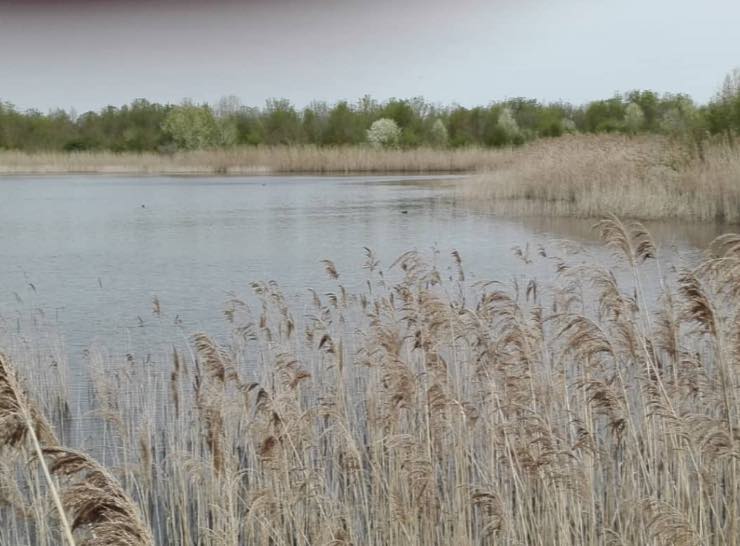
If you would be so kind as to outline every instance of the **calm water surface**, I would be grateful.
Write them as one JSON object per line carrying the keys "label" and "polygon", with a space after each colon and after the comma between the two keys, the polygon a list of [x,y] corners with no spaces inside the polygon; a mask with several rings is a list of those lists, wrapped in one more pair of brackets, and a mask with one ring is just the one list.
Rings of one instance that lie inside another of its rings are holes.
{"label": "calm water surface", "polygon": [[[530,244],[533,255],[538,244],[552,244],[552,239],[571,238],[582,241],[597,259],[606,259],[603,251],[594,244],[590,221],[505,219],[456,201],[450,181],[415,177],[259,177],[235,178],[66,176],[62,177],[8,177],[0,179],[0,315],[5,330],[20,329],[21,317],[43,316],[57,328],[73,353],[98,340],[116,341],[123,351],[139,345],[160,331],[153,327],[152,298],[157,296],[167,317],[180,321],[186,331],[201,330],[217,333],[225,329],[222,309],[230,293],[248,294],[251,280],[276,280],[290,298],[300,299],[309,287],[323,288],[327,283],[320,260],[333,259],[346,287],[359,288],[365,279],[363,246],[374,249],[386,267],[405,250],[416,249],[436,258],[444,269],[450,265],[449,252],[458,249],[470,278],[507,280],[520,275],[547,277],[545,264],[525,266],[512,252],[512,246]],[[687,259],[722,229],[711,226],[658,225],[654,231],[673,262]]]}

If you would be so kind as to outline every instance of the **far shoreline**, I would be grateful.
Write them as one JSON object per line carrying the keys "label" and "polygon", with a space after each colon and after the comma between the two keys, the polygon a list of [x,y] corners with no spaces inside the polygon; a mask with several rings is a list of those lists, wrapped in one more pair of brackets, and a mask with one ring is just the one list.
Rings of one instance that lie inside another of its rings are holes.
{"label": "far shoreline", "polygon": [[733,142],[710,142],[697,149],[695,143],[655,136],[597,135],[572,135],[540,140],[516,148],[400,149],[378,149],[365,146],[329,147],[305,146],[253,147],[177,152],[172,154],[93,152],[47,152],[35,153],[0,151],[0,178],[14,176],[88,176],[249,177],[253,176],[416,177],[421,180],[467,179],[465,183],[455,185],[455,197],[468,202],[473,208],[483,208],[502,215],[521,216],[600,218],[614,214],[621,218],[644,221],[657,220],[740,224],[740,144]]}
{"label": "far shoreline", "polygon": [[397,177],[406,180],[448,180],[470,178],[480,173],[473,171],[366,171],[273,171],[248,172],[230,171],[225,173],[205,170],[179,171],[140,171],[112,170],[50,171],[38,171],[0,172],[0,180],[15,177],[36,177],[40,178],[49,177],[84,176],[95,177],[126,177],[131,176],[156,178],[161,177],[184,178],[243,178],[276,177],[302,178],[315,177],[338,178],[372,178],[393,179]]}
{"label": "far shoreline", "polygon": [[231,175],[235,176],[289,174],[401,174],[405,175],[444,174],[468,174],[491,167],[498,161],[501,151],[481,148],[445,149],[422,148],[405,150],[399,149],[378,149],[357,146],[348,147],[280,146],[276,147],[249,147],[192,151],[167,154],[148,152],[140,153],[99,151],[71,152],[40,152],[0,151],[0,175],[88,174],[173,175]]}

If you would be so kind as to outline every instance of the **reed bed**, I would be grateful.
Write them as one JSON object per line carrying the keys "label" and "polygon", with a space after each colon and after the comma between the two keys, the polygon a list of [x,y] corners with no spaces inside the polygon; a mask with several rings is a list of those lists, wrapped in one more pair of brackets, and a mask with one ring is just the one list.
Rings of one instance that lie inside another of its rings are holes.
{"label": "reed bed", "polygon": [[643,220],[679,220],[726,223],[740,223],[740,146],[726,141],[703,143],[701,149],[687,143],[655,136],[573,135],[554,139],[542,139],[516,149],[491,149],[473,148],[449,150],[436,149],[382,150],[365,147],[327,147],[305,146],[255,147],[162,154],[146,153],[140,154],[103,152],[35,153],[0,151],[0,175],[87,173],[91,174],[172,175],[241,175],[283,173],[350,174],[371,173],[421,174],[426,173],[474,173],[474,178],[457,183],[457,194],[472,204],[506,214],[591,217],[598,218],[613,213],[621,217]]}
{"label": "reed bed", "polygon": [[621,217],[645,220],[670,219],[732,223],[740,223],[740,147],[725,143],[706,143],[699,152],[684,142],[677,142],[653,136],[634,137],[620,136],[570,136],[535,143],[509,152],[508,157],[503,156],[495,169],[480,175],[460,188],[461,194],[472,202],[488,205],[498,212],[516,214],[590,217],[597,218],[613,212]]}
{"label": "reed bed", "polygon": [[[330,261],[323,262],[333,289],[313,295],[297,317],[275,282],[252,283],[253,296],[228,300],[223,314],[232,334],[220,340],[199,332],[165,358],[110,358],[100,349],[89,350],[89,391],[97,424],[90,448],[98,447],[122,494],[135,503],[157,544],[206,545],[613,545],[736,545],[740,536],[738,499],[740,327],[740,236],[726,235],[712,243],[702,263],[673,273],[661,265],[649,234],[638,224],[624,224],[612,216],[596,226],[615,258],[608,265],[542,248],[537,257],[521,253],[524,262],[543,261],[558,273],[548,286],[526,278],[512,284],[468,281],[462,256],[454,251],[446,268],[409,251],[386,269],[367,251],[367,289],[356,293],[343,288],[341,274]],[[28,464],[32,449],[26,437],[5,447],[0,466],[0,544],[62,544],[38,465]],[[28,395],[48,418],[49,429],[66,430],[80,422],[79,406],[69,401],[65,358],[44,356],[29,340],[6,336],[6,354],[23,376]]]}
{"label": "reed bed", "polygon": [[0,174],[54,174],[77,173],[130,174],[205,174],[236,175],[270,173],[392,173],[470,172],[496,165],[498,156],[495,151],[476,148],[456,150],[419,149],[407,150],[381,150],[368,147],[265,146],[217,150],[182,152],[172,154],[91,152],[68,152],[31,153],[8,151],[0,151]]}

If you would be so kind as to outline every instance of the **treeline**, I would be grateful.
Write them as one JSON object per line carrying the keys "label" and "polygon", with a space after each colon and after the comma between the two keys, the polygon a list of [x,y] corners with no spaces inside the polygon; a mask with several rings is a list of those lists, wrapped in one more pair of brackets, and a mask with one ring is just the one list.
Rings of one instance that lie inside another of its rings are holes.
{"label": "treeline", "polygon": [[332,104],[317,101],[300,110],[285,99],[270,99],[262,108],[243,106],[236,97],[226,97],[214,105],[184,103],[179,105],[159,104],[140,99],[121,107],[109,106],[99,111],[80,114],[59,110],[44,114],[36,110],[20,111],[7,102],[0,102],[0,149],[31,151],[57,150],[109,150],[117,152],[171,152],[182,149],[201,149],[251,145],[302,145],[335,146],[369,144],[410,148],[423,146],[440,147],[494,147],[518,145],[537,138],[556,137],[566,133],[656,133],[700,139],[713,134],[740,134],[740,71],[736,70],[727,77],[715,97],[708,104],[696,104],[688,95],[635,91],[578,106],[563,102],[543,103],[521,97],[472,108],[434,105],[420,98],[381,102],[365,97],[353,103],[342,101]]}

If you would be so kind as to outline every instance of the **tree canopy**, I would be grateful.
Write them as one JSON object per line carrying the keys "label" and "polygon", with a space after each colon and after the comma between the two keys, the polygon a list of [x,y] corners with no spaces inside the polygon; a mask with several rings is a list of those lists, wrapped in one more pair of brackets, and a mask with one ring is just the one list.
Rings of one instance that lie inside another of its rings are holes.
{"label": "tree canopy", "polygon": [[140,99],[119,107],[110,106],[81,114],[59,110],[42,113],[36,110],[20,111],[10,103],[0,101],[0,148],[27,151],[75,150],[146,151],[163,152],[248,145],[300,145],[335,146],[368,144],[371,127],[380,120],[391,120],[399,131],[393,145],[405,148],[420,147],[513,146],[538,138],[550,138],[573,132],[595,133],[618,132],[629,134],[656,133],[697,139],[710,134],[733,136],[740,134],[740,69],[729,74],[712,100],[702,106],[683,94],[660,94],[647,90],[636,90],[580,105],[562,102],[546,103],[524,98],[515,98],[474,107],[457,105],[443,106],[430,103],[421,98],[395,99],[379,102],[367,96],[353,102],[343,100],[333,104],[314,102],[300,110],[287,99],[269,99],[263,107],[244,106],[235,96],[224,97],[214,105],[185,102],[179,105],[159,104]]}

